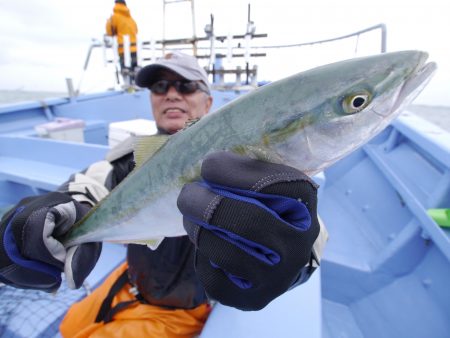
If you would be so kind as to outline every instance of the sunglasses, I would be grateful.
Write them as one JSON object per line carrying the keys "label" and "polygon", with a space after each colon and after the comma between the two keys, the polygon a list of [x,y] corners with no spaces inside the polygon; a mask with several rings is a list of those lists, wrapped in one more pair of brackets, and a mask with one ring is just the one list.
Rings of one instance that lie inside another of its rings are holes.
{"label": "sunglasses", "polygon": [[194,81],[179,81],[159,80],[150,86],[151,92],[155,94],[166,94],[171,86],[175,88],[178,93],[183,94],[192,94],[198,90],[202,91],[209,94],[209,90],[200,82]]}

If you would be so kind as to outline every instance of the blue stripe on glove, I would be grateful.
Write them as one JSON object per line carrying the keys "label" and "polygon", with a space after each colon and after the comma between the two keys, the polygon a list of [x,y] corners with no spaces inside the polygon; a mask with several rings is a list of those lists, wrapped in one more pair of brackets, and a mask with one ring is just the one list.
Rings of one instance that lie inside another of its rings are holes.
{"label": "blue stripe on glove", "polygon": [[222,186],[203,180],[200,184],[206,188],[221,196],[253,204],[264,209],[278,219],[295,228],[302,231],[305,231],[309,229],[311,224],[311,216],[306,206],[301,202],[296,199],[280,195],[266,194],[254,191]]}
{"label": "blue stripe on glove", "polygon": [[222,271],[228,278],[231,281],[237,286],[242,289],[248,289],[252,287],[253,285],[251,282],[245,279],[232,274],[225,270],[221,268],[221,267],[210,260],[210,262],[211,266]]}
{"label": "blue stripe on glove", "polygon": [[213,225],[192,217],[188,215],[184,215],[187,219],[201,227],[213,233],[217,236],[225,240],[241,249],[250,255],[265,263],[269,265],[274,265],[280,262],[280,258],[279,254],[272,250],[260,244],[246,239],[234,233],[217,226]]}
{"label": "blue stripe on glove", "polygon": [[37,271],[48,274],[52,276],[56,279],[60,281],[61,279],[61,271],[55,267],[51,265],[42,262],[31,260],[26,259],[20,254],[15,240],[13,234],[12,227],[12,223],[15,217],[22,212],[25,208],[25,206],[21,206],[15,211],[7,225],[4,235],[4,240],[3,242],[4,248],[9,258],[16,264],[22,267]]}
{"label": "blue stripe on glove", "polygon": [[[306,206],[301,202],[295,199],[279,195],[266,194],[254,191],[222,186],[205,181],[199,182],[200,185],[217,194],[224,197],[252,204],[257,206],[268,212],[276,218],[300,231],[304,231],[308,230],[311,224],[311,216]],[[280,255],[276,252],[267,247],[255,242],[244,238],[232,232],[187,215],[183,215],[192,222],[241,249],[250,255],[269,265],[274,265],[280,262]],[[251,282],[230,273],[224,270],[216,264],[210,261],[211,264],[214,268],[221,269],[233,283],[242,289],[247,289],[252,286]]]}

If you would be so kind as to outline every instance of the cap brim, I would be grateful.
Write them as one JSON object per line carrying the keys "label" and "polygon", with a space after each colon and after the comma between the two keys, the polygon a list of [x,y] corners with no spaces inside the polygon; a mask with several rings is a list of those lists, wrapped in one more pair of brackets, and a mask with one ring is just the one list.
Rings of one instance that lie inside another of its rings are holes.
{"label": "cap brim", "polygon": [[158,80],[157,75],[158,71],[162,69],[169,70],[174,72],[183,77],[184,79],[193,81],[196,80],[202,80],[197,78],[192,78],[192,76],[182,68],[175,65],[163,65],[155,63],[154,64],[148,65],[141,69],[138,73],[135,81],[137,85],[144,88],[148,88],[154,83]]}

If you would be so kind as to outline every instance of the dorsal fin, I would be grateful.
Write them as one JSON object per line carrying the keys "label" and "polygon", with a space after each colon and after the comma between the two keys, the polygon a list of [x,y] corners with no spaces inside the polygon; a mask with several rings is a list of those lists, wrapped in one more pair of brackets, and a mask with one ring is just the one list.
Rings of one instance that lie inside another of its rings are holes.
{"label": "dorsal fin", "polygon": [[136,168],[140,167],[143,163],[153,156],[167,141],[171,137],[168,135],[161,135],[157,135],[143,136],[139,136],[135,138],[134,155],[134,159],[136,164]]}

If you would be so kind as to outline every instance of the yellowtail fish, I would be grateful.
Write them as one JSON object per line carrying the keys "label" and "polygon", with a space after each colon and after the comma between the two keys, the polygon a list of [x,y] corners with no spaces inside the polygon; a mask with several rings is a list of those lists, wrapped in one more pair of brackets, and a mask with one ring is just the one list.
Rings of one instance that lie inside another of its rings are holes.
{"label": "yellowtail fish", "polygon": [[426,63],[427,53],[419,51],[402,51],[354,59],[321,66],[266,85],[240,97],[165,140],[153,137],[141,141],[135,152],[137,167],[131,174],[81,220],[63,240],[65,246],[94,241],[105,241],[125,243],[140,243],[155,247],[165,237],[185,235],[181,214],[177,208],[177,198],[183,184],[199,179],[201,162],[208,153],[224,150],[234,151],[269,161],[282,163],[296,168],[311,176],[323,170],[361,146],[387,126],[418,94],[428,82],[437,67],[434,63]]}

